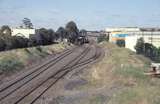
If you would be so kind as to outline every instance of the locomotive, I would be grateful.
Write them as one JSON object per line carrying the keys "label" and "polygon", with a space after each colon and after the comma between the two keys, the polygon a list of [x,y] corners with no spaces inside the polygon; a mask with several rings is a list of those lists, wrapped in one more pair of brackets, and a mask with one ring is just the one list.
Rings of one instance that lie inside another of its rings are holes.
{"label": "locomotive", "polygon": [[82,45],[86,43],[89,43],[88,36],[87,37],[87,32],[84,30],[82,30],[78,33],[72,32],[69,34],[68,41],[69,42],[76,45]]}
{"label": "locomotive", "polygon": [[78,45],[82,45],[86,43],[89,43],[88,37],[83,35],[82,35],[78,37],[76,43]]}

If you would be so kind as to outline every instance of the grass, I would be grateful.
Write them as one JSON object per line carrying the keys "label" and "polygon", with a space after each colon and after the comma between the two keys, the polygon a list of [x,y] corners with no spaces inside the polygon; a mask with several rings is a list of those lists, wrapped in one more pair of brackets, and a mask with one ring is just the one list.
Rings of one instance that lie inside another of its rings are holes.
{"label": "grass", "polygon": [[7,74],[11,72],[12,73],[16,71],[18,71],[25,68],[25,66],[31,65],[32,64],[38,61],[39,60],[40,60],[49,55],[53,54],[57,52],[61,52],[63,50],[68,46],[62,43],[59,44],[57,44],[46,46],[42,46],[34,47],[30,48],[18,49],[13,50],[4,52],[0,52],[0,72],[6,74]]}
{"label": "grass", "polygon": [[139,83],[146,83],[144,82],[148,83],[149,79],[149,77],[145,75],[144,74],[144,70],[139,70],[141,69],[130,66],[128,66],[123,68],[117,69],[116,69],[114,73],[115,75],[116,77],[116,75],[119,76],[124,77],[126,79],[134,79],[134,81],[137,81],[135,82],[139,81]]}
{"label": "grass", "polygon": [[[160,104],[160,89],[159,91],[160,83],[160,79],[156,78],[154,78],[144,75],[144,71],[145,72],[149,70],[151,61],[149,59],[135,53],[127,49],[118,47],[114,44],[105,42],[101,43],[100,42],[100,46],[104,47],[105,52],[105,56],[102,61],[93,65],[92,70],[88,71],[88,74],[84,76],[88,81],[88,85],[84,85],[87,87],[82,87],[80,88],[95,89],[99,89],[103,88],[105,94],[109,94],[107,93],[110,92],[109,97],[109,101],[105,102],[108,104]],[[97,104],[104,104],[102,103],[98,103],[100,99],[98,99],[93,96],[92,102],[97,102]],[[117,90],[112,90],[113,88],[117,88]],[[106,96],[106,100],[107,98],[109,96]],[[86,104],[88,103],[83,103]]]}
{"label": "grass", "polygon": [[105,98],[101,95],[95,95],[97,96],[93,96],[92,99],[91,97],[88,104],[104,104],[105,100]]}
{"label": "grass", "polygon": [[[7,57],[3,59],[1,59],[0,64],[0,71],[3,72],[8,73],[9,72],[13,72],[19,70],[24,67],[23,63],[17,59],[13,57]],[[13,60],[14,60],[14,61],[13,62]]]}
{"label": "grass", "polygon": [[112,98],[109,104],[159,104],[160,100],[159,97],[160,99],[160,92],[158,90],[158,85],[157,87],[153,86],[145,85],[140,85],[142,86],[137,86],[132,88],[128,88],[124,90],[118,92],[115,96],[115,97]]}
{"label": "grass", "polygon": [[[110,102],[109,100],[109,104],[157,104],[160,100],[157,99],[160,98],[160,92],[158,86],[156,86],[160,84],[160,80],[155,78],[152,78],[148,76],[144,75],[144,72],[148,70],[150,68],[149,66],[151,61],[148,59],[142,56],[136,54],[127,49],[116,47],[118,46],[114,46],[109,48],[111,55],[107,60],[106,58],[106,62],[110,62],[113,64],[112,69],[113,71],[109,73],[113,83],[119,83],[119,85],[123,86],[121,90],[119,90],[113,94],[115,96],[112,96]],[[109,43],[103,43],[105,44],[112,45]]]}

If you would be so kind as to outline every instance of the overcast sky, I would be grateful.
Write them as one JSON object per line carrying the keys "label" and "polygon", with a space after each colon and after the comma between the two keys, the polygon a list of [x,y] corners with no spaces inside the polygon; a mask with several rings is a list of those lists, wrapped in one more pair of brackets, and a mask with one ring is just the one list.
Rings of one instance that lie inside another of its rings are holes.
{"label": "overcast sky", "polygon": [[36,28],[43,27],[51,28],[56,29],[60,26],[65,26],[66,23],[71,20],[75,21],[79,27],[79,28],[83,28],[91,30],[101,30],[107,27],[128,26],[141,26],[146,27],[153,26],[155,27],[160,26],[160,0],[0,0],[0,25],[2,25],[6,24],[12,26],[18,26],[21,24],[21,20],[25,17],[27,17],[31,19],[33,23]]}

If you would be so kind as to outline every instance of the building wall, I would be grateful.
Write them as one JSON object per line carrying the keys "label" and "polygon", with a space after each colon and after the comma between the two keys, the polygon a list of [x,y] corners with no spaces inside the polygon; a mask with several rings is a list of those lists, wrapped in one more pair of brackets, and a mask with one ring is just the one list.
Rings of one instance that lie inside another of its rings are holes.
{"label": "building wall", "polygon": [[135,51],[134,46],[135,48],[136,42],[138,37],[132,36],[128,36],[130,37],[126,37],[125,42],[125,48],[127,48],[133,51]]}
{"label": "building wall", "polygon": [[142,37],[143,38],[145,43],[149,43],[152,44],[158,48],[159,46],[160,48],[160,32],[158,33],[159,32],[155,33],[154,32],[152,33],[142,34],[144,33],[137,35],[131,35],[125,38],[126,47],[125,45],[125,47],[132,50],[132,51],[136,51],[135,50],[134,48],[136,44],[138,39]]}
{"label": "building wall", "polygon": [[109,41],[115,43],[116,43],[117,40],[125,40],[125,37],[128,36],[128,33],[122,32],[111,32],[109,36]]}
{"label": "building wall", "polygon": [[109,41],[115,43],[116,43],[117,40],[125,40],[125,37],[135,32],[139,32],[141,30],[139,28],[135,27],[120,27],[118,28],[106,28],[105,31],[109,33]]}
{"label": "building wall", "polygon": [[135,31],[133,32],[137,31],[140,31],[140,29],[136,27],[120,27],[118,28],[106,28],[105,31],[110,32],[128,32]]}
{"label": "building wall", "polygon": [[125,40],[125,47],[131,49],[132,51],[136,51],[135,50],[134,48],[136,44],[138,39],[142,37],[143,37],[145,42],[148,43],[150,43],[157,47],[160,47],[160,29],[158,28],[133,28],[128,27],[124,28],[106,28],[106,32],[110,33],[109,34],[109,41],[115,43],[116,43],[117,40]]}
{"label": "building wall", "polygon": [[30,34],[35,34],[35,29],[12,29],[12,36],[25,36],[23,37],[29,38]]}

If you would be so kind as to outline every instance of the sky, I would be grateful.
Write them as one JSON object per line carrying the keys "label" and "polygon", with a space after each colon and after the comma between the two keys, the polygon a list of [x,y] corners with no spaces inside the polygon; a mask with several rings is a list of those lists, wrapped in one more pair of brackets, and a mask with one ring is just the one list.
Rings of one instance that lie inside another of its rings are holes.
{"label": "sky", "polygon": [[102,30],[106,28],[107,27],[159,27],[160,25],[160,0],[0,0],[0,26],[3,25],[8,25],[14,27],[18,26],[23,23],[22,22],[23,18],[28,17],[26,18],[30,18],[35,28],[39,28],[43,27],[56,29],[61,26],[65,26],[67,22],[71,21],[71,20],[76,22],[76,23],[80,29],[95,30]]}

